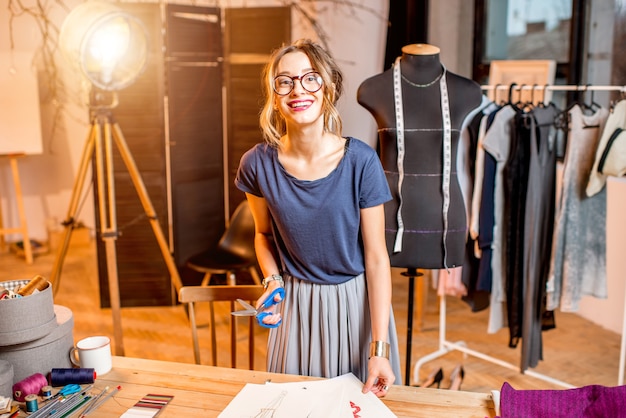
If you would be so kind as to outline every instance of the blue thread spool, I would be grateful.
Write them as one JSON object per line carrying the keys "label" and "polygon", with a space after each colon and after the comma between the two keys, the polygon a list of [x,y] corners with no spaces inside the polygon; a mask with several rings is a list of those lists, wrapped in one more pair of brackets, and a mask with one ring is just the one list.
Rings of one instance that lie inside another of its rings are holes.
{"label": "blue thread spool", "polygon": [[25,396],[25,401],[26,411],[29,413],[35,412],[39,409],[38,404],[38,400],[37,395],[32,394]]}
{"label": "blue thread spool", "polygon": [[69,384],[76,384],[80,385],[85,384],[90,384],[94,383],[96,376],[95,370],[92,368],[53,368],[50,373],[50,384],[55,387],[68,385]]}
{"label": "blue thread spool", "polygon": [[49,399],[52,395],[52,387],[49,385],[47,385],[41,388],[41,396],[45,399]]}

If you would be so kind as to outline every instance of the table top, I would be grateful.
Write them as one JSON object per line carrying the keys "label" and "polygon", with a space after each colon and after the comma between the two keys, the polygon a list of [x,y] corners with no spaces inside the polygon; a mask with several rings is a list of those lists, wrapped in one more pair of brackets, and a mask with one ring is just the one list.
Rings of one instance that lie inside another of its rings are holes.
{"label": "table top", "polygon": [[[293,382],[319,379],[309,377],[182,363],[124,357],[113,357],[113,370],[103,376],[98,376],[94,385],[96,389],[122,387],[115,395],[95,411],[88,415],[93,418],[117,418],[148,394],[172,395],[174,399],[159,413],[159,418],[177,417],[196,418],[217,417],[247,383],[263,383],[269,380],[275,383]],[[483,418],[496,416],[491,395],[487,394],[395,385],[391,387],[387,396],[382,399],[386,406],[398,417],[476,417]]]}

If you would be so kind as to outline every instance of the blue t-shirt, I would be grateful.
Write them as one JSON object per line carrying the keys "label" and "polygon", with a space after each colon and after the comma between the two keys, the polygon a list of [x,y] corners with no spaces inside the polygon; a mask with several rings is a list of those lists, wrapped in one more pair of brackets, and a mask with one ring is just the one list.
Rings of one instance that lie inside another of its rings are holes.
{"label": "blue t-shirt", "polygon": [[365,271],[363,246],[360,230],[360,209],[380,205],[392,198],[379,158],[373,149],[361,141],[347,137],[346,151],[337,167],[326,177],[312,181],[300,180],[289,174],[279,162],[277,149],[266,144],[258,144],[243,155],[234,184],[241,190],[265,199],[271,215],[274,236],[284,272],[300,279],[322,284],[340,284]]}

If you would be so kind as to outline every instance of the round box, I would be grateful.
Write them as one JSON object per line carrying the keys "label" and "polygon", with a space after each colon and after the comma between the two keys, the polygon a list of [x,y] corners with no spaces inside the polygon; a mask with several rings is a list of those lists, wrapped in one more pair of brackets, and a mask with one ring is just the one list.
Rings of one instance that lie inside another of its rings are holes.
{"label": "round box", "polygon": [[7,398],[12,398],[12,388],[14,375],[13,371],[13,367],[11,363],[4,360],[0,360],[0,396]]}
{"label": "round box", "polygon": [[[47,335],[58,326],[55,316],[53,301],[52,286],[48,282],[48,286],[43,290],[21,298],[7,299],[0,300],[0,347],[25,343],[39,339]],[[20,286],[29,282],[29,280],[20,280],[18,281],[12,281],[0,282],[0,286],[11,290],[15,290]]]}
{"label": "round box", "polygon": [[0,346],[0,359],[10,362],[13,366],[13,384],[18,382],[36,373],[46,375],[54,368],[69,368],[73,367],[69,357],[70,350],[73,346],[73,314],[69,308],[59,305],[52,306],[56,314],[55,329],[43,338],[26,343],[10,346]]}

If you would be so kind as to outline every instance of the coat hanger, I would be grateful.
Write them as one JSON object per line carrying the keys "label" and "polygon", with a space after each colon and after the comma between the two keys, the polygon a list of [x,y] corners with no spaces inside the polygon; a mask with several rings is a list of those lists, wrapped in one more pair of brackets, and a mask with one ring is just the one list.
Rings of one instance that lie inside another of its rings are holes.
{"label": "coat hanger", "polygon": [[527,85],[523,83],[520,87],[519,94],[518,106],[521,110],[525,112],[531,112],[534,106],[534,92],[536,84],[533,84],[530,89],[530,96],[526,100],[522,100],[523,96],[522,94],[524,89]]}
{"label": "coat hanger", "polygon": [[567,106],[562,112],[567,113],[571,110],[576,106],[580,106],[582,111],[584,112],[585,107],[584,100],[580,100],[585,98],[584,97],[584,93],[587,89],[586,86],[583,90],[579,89],[575,91],[575,95],[574,99],[570,102],[569,102]]}
{"label": "coat hanger", "polygon": [[544,84],[543,89],[543,95],[541,101],[537,104],[543,107],[552,107],[558,111],[559,112],[563,111],[551,100],[550,100],[546,102],[547,93],[549,89],[550,85],[551,84]]}
{"label": "coat hanger", "polygon": [[505,103],[511,105],[513,106],[513,102],[512,97],[515,86],[517,86],[517,83],[511,83],[509,87],[508,96],[508,102]]}
{"label": "coat hanger", "polygon": [[534,83],[531,88],[530,98],[529,103],[531,108],[536,106],[535,101],[535,92],[538,86],[536,83]]}
{"label": "coat hanger", "polygon": [[610,112],[613,112],[614,107],[621,101],[626,99],[626,87],[623,87],[620,91],[620,93],[619,98],[615,99],[610,101],[609,108]]}
{"label": "coat hanger", "polygon": [[523,90],[526,85],[527,84],[521,84],[518,88],[518,99],[514,104],[515,107],[521,110],[523,107],[522,96]]}
{"label": "coat hanger", "polygon": [[[542,86],[542,90],[543,96],[542,94],[541,100],[536,103],[536,106],[541,107],[543,108],[548,106],[549,104],[550,103],[546,103],[546,93],[548,89],[549,84],[544,84],[543,88]],[[540,87],[536,85],[535,85],[538,90]],[[534,102],[534,97],[533,100]]]}
{"label": "coat hanger", "polygon": [[500,106],[502,106],[506,104],[506,101],[503,99],[499,100],[497,99],[501,96],[498,93],[499,90],[502,85],[501,83],[497,83],[494,87],[493,92],[493,99],[492,101]]}
{"label": "coat hanger", "polygon": [[[592,113],[594,113],[601,108],[601,105],[594,101],[594,90],[589,90],[590,92],[590,102],[584,104],[587,109]],[[588,88],[591,84],[587,84],[585,87],[584,94],[586,95]]]}

